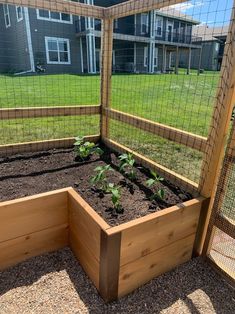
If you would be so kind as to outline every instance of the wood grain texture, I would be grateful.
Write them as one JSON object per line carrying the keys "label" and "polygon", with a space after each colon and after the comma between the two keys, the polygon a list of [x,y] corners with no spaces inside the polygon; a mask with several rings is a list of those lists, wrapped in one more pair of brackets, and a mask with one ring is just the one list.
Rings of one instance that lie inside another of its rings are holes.
{"label": "wood grain texture", "polygon": [[136,220],[136,224],[129,227],[126,224],[126,228],[122,232],[120,265],[122,266],[140,258],[142,258],[161,248],[188,236],[192,234],[196,233],[200,213],[201,205],[201,201],[196,199],[180,205],[172,207],[171,210],[162,210],[162,214],[161,212],[151,215],[144,220],[140,221]]}
{"label": "wood grain texture", "polygon": [[138,259],[121,267],[120,269],[119,284],[119,289],[118,296],[121,297],[131,292],[135,289],[140,286],[157,276],[166,272],[183,263],[191,259],[192,250],[195,234],[192,234],[167,246],[161,248],[144,257]]}
{"label": "wood grain texture", "polygon": [[234,105],[235,97],[235,43],[234,39],[235,35],[235,8],[233,7],[224,53],[224,56],[221,69],[221,75],[218,87],[214,109],[208,137],[208,143],[202,164],[202,169],[199,182],[199,191],[201,195],[211,198],[211,202],[208,207],[206,216],[205,214],[204,230],[201,236],[200,245],[200,254],[202,253],[205,242],[212,210],[218,181],[225,152],[225,148],[227,141],[227,137],[230,126],[230,122]]}
{"label": "wood grain texture", "polygon": [[105,109],[111,107],[111,89],[112,67],[113,45],[113,19],[104,19],[102,22],[101,52],[102,54],[101,78],[101,131],[100,129],[101,138],[105,138],[109,136],[109,118],[106,114]]}
{"label": "wood grain texture", "polygon": [[121,232],[108,235],[105,230],[101,230],[100,254],[100,272],[99,291],[101,295],[106,302],[110,302],[116,300],[118,296],[119,273],[120,267],[120,259],[121,237]]}
{"label": "wood grain texture", "polygon": [[94,283],[98,290],[99,288],[99,278],[100,256],[100,238],[101,230],[110,227],[103,220],[73,189],[70,189],[68,196],[69,218],[69,240],[70,246],[72,250],[87,274]]}
{"label": "wood grain texture", "polygon": [[0,0],[0,3],[5,3],[11,5],[15,5],[33,8],[48,10],[55,12],[69,13],[69,14],[85,16],[101,19],[104,17],[104,8],[101,7],[88,5],[83,3],[75,2],[64,0],[52,0],[54,1],[48,0]]}
{"label": "wood grain texture", "polygon": [[186,178],[167,168],[153,161],[134,151],[130,149],[125,146],[120,144],[115,141],[107,139],[103,139],[103,141],[107,146],[116,151],[120,153],[127,152],[128,152],[132,153],[136,161],[141,164],[141,165],[151,169],[157,171],[159,175],[163,176],[164,178],[181,187],[192,194],[192,195],[197,197],[199,195],[198,190],[198,184]]}
{"label": "wood grain texture", "polygon": [[61,225],[50,228],[40,231],[28,234],[8,241],[0,242],[0,270],[7,268],[32,257],[57,250],[62,248],[68,245],[68,225],[66,224]]}
{"label": "wood grain texture", "polygon": [[55,226],[69,223],[68,222],[67,197],[67,189],[45,193],[30,197],[0,203],[0,242],[12,239]]}
{"label": "wood grain texture", "polygon": [[[75,140],[74,138],[63,138],[61,139],[57,139],[42,141],[38,141],[22,143],[13,144],[5,145],[0,145],[0,157],[4,157],[10,155],[23,153],[30,152],[35,152],[43,150],[47,150],[55,148],[66,148],[73,147]],[[101,136],[97,135],[91,135],[89,136],[85,136],[84,138],[89,141],[94,142],[98,142]]]}
{"label": "wood grain texture", "polygon": [[203,152],[204,152],[206,148],[207,140],[205,137],[200,136],[181,130],[162,124],[155,122],[139,117],[129,114],[117,110],[111,109],[106,109],[105,111],[107,116],[118,121],[123,122],[127,124],[156,135],[161,136],[161,137],[186,146],[197,150]]}
{"label": "wood grain texture", "polygon": [[100,114],[100,105],[96,105],[92,106],[77,106],[55,107],[32,107],[24,108],[4,109],[0,109],[0,120],[11,119],[35,118],[44,117],[68,116],[89,115],[93,115]]}

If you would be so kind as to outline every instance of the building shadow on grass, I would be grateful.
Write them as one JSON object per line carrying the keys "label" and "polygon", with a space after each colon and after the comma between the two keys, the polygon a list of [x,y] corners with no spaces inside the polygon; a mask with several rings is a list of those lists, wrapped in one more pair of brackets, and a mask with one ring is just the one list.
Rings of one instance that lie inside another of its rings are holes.
{"label": "building shadow on grass", "polygon": [[[206,262],[199,258],[193,260],[157,278],[125,297],[115,302],[106,305],[95,288],[80,266],[68,247],[54,253],[49,253],[29,260],[21,263],[0,273],[0,304],[4,301],[4,297],[14,289],[20,287],[24,287],[24,291],[25,303],[21,306],[27,309],[27,302],[36,302],[32,298],[33,293],[27,296],[27,288],[32,285],[36,285],[34,289],[39,293],[38,289],[49,289],[50,293],[47,298],[56,298],[47,286],[52,287],[57,284],[60,294],[65,293],[69,308],[68,312],[62,312],[58,301],[58,311],[54,307],[55,313],[90,313],[94,314],[105,313],[109,314],[124,313],[193,313],[197,314],[202,313],[235,313],[234,290],[227,284],[223,280]],[[63,275],[60,280],[60,272],[66,273],[72,288],[70,290],[63,282]],[[44,275],[46,277],[42,286],[38,283]],[[58,277],[56,283],[53,283],[53,274],[57,274]],[[83,310],[79,309],[78,303],[82,301],[84,307]],[[76,301],[72,306],[69,303],[70,298]]]}

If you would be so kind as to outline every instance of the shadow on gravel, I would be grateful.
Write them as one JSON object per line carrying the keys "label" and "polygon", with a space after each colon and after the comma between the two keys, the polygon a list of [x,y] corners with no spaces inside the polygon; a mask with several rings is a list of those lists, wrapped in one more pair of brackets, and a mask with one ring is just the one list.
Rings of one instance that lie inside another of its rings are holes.
{"label": "shadow on gravel", "polygon": [[[69,286],[67,287],[63,279],[59,280],[58,292],[56,296],[53,289],[49,290],[48,303],[53,302],[54,313],[61,313],[61,304],[57,303],[57,298],[63,300],[64,296],[57,296],[64,291],[66,291],[66,305],[69,309],[69,313],[105,313],[109,314],[124,313],[207,313],[235,313],[234,292],[210,266],[206,262],[199,258],[193,260],[179,267],[172,271],[153,280],[129,295],[116,302],[105,304],[90,281],[85,274],[73,255],[69,248],[65,249],[33,258],[7,270],[0,272],[0,313],[2,305],[4,313],[4,304],[5,298],[10,298],[10,302],[13,302],[16,295],[14,288],[23,287],[25,292],[17,291],[17,298],[22,292],[23,298],[22,309],[26,314],[28,308],[32,309],[31,305],[38,302],[37,311],[44,305],[37,300],[40,299],[40,289],[46,289],[45,286],[49,284],[49,288],[58,285],[58,277],[56,282],[53,282],[53,273],[59,275],[60,271],[65,271],[69,277]],[[79,309],[79,305],[82,299],[83,309]],[[35,293],[29,293],[25,287],[29,290],[35,290]],[[45,279],[40,281],[44,275]],[[74,290],[75,295],[70,291]]]}

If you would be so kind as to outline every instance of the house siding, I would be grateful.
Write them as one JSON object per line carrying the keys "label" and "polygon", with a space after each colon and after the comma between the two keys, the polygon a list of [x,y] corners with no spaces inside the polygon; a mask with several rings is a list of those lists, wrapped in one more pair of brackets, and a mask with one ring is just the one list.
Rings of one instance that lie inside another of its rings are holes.
{"label": "house siding", "polygon": [[[39,63],[41,65],[45,68],[45,72],[54,74],[57,73],[81,73],[81,65],[80,42],[76,37],[75,28],[75,21],[79,18],[75,16],[73,18],[73,24],[69,24],[56,22],[37,19],[37,11],[34,9],[29,9],[29,13],[31,30],[32,41],[34,57],[35,64]],[[70,44],[70,50],[71,64],[65,64],[67,65],[59,64],[47,64],[46,53],[45,41],[45,37],[51,37],[64,38],[69,40]]]}
{"label": "house siding", "polygon": [[11,23],[11,26],[6,29],[3,12],[3,4],[0,8],[1,12],[1,22],[0,26],[4,34],[2,43],[0,44],[4,46],[3,52],[7,57],[3,57],[1,64],[2,71],[7,72],[18,72],[27,71],[31,69],[29,55],[29,51],[27,37],[24,12],[23,13],[23,19],[18,23],[16,16],[16,7],[9,5],[9,11]]}

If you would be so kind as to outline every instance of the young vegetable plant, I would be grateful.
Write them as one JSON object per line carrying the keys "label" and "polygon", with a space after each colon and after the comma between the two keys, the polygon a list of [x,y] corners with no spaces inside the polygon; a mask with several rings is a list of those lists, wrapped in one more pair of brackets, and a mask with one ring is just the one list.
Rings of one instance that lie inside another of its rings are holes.
{"label": "young vegetable plant", "polygon": [[91,179],[91,183],[95,185],[103,191],[103,192],[108,193],[109,191],[109,187],[107,181],[106,175],[108,171],[112,171],[113,170],[110,165],[105,165],[107,166],[99,166],[94,169],[97,173]]}
{"label": "young vegetable plant", "polygon": [[76,158],[78,158],[82,160],[84,160],[88,158],[93,154],[97,154],[101,155],[103,154],[103,150],[93,143],[88,141],[85,141],[83,137],[78,136],[78,137],[75,138],[74,148],[76,156]]}
{"label": "young vegetable plant", "polygon": [[121,196],[120,187],[113,184],[114,183],[109,183],[108,187],[109,191],[112,195],[112,201],[114,208],[117,214],[118,213],[122,213],[123,211],[123,209],[120,202]]}
{"label": "young vegetable plant", "polygon": [[136,172],[134,168],[135,160],[133,157],[134,156],[130,153],[126,154],[126,152],[118,157],[120,161],[119,168],[119,169],[121,172],[125,172],[131,180],[137,179],[136,178]]}
{"label": "young vegetable plant", "polygon": [[[156,172],[152,171],[150,172],[153,178],[148,179],[146,182],[146,184],[148,187],[152,187],[158,185],[158,183],[164,181],[164,178],[160,177]],[[165,196],[165,192],[164,189],[157,189],[153,194],[150,199],[152,200],[157,199],[163,200]]]}

